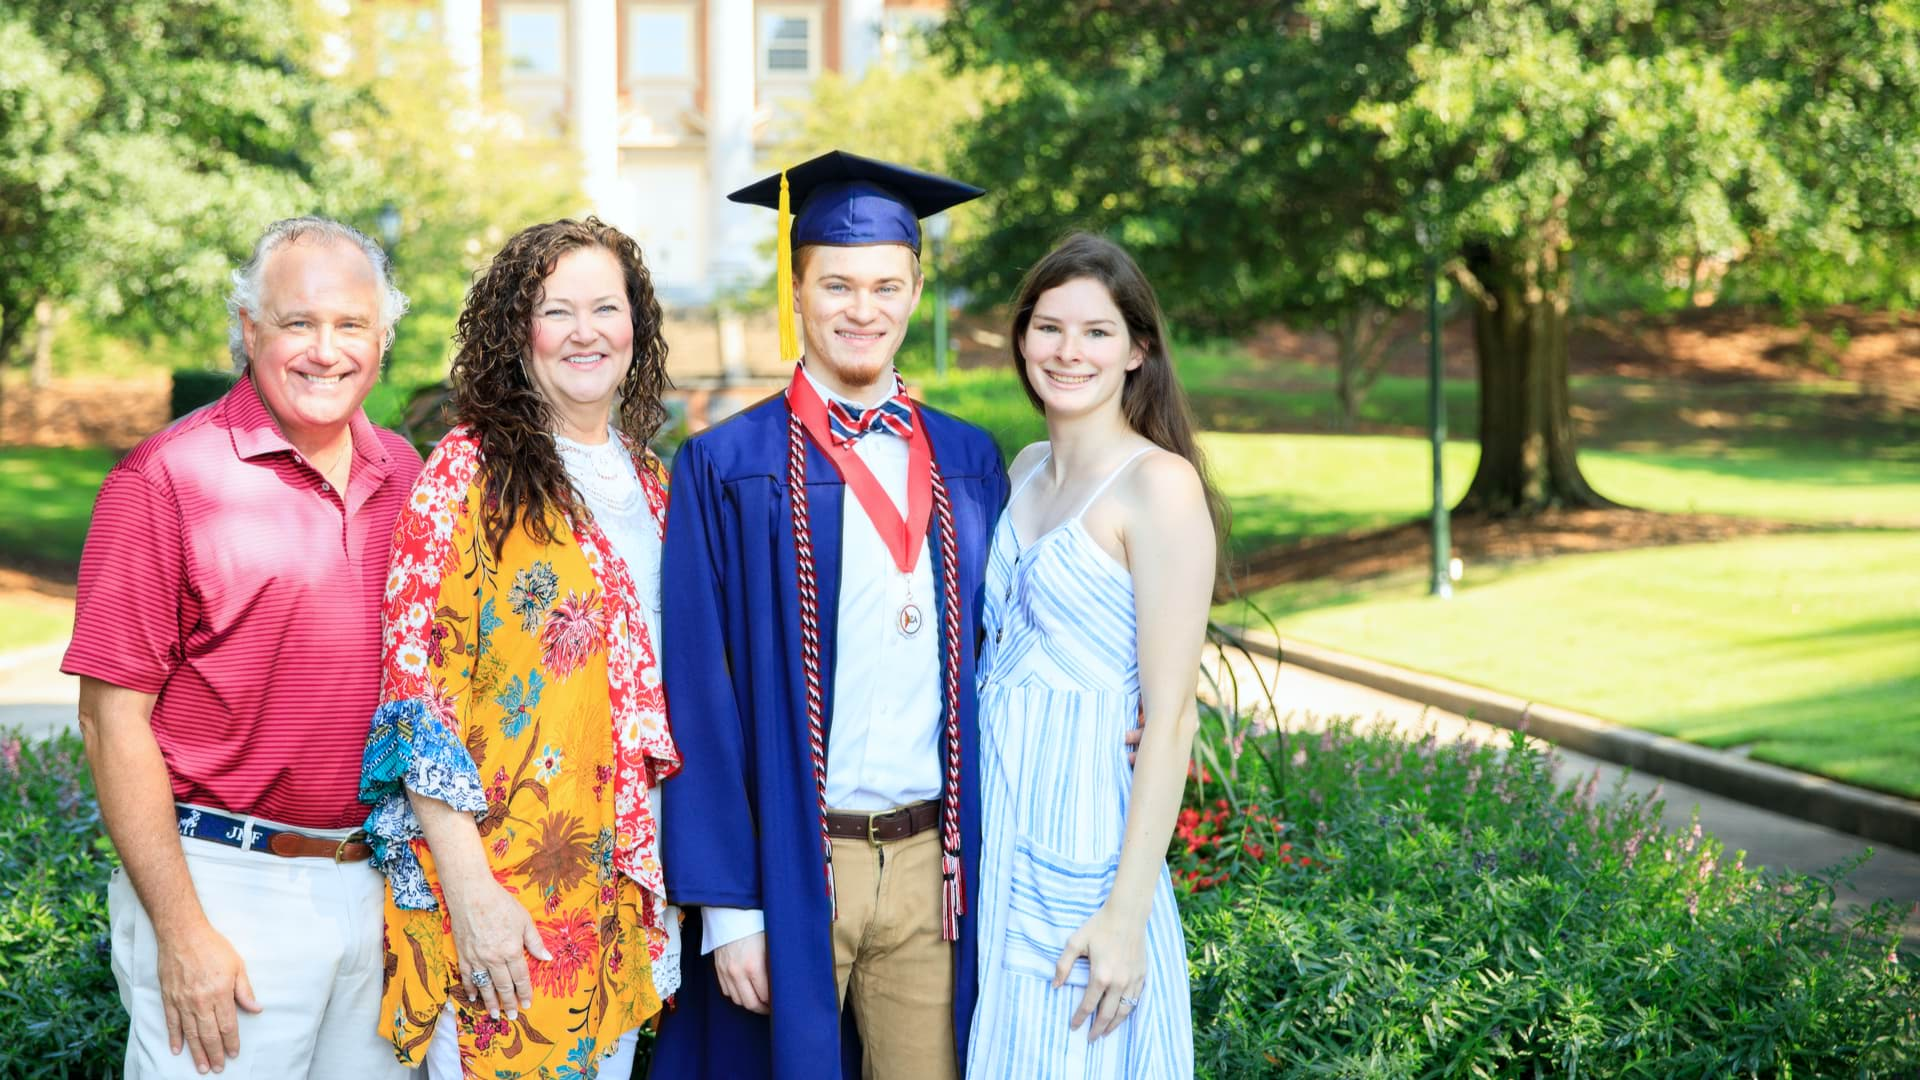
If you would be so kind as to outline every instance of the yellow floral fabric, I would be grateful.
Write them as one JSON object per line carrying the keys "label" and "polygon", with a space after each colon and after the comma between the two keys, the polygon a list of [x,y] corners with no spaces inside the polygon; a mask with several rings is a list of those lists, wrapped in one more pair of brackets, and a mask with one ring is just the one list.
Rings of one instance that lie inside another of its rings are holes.
{"label": "yellow floral fabric", "polygon": [[[650,961],[663,953],[666,916],[649,790],[679,764],[660,708],[656,656],[624,566],[590,520],[578,534],[556,515],[553,544],[536,543],[523,528],[511,532],[496,558],[483,537],[477,439],[456,428],[429,459],[396,535],[386,614],[383,701],[369,740],[361,797],[378,803],[368,825],[378,864],[389,876],[382,1028],[403,1063],[419,1063],[446,1002],[455,1006],[461,1063],[469,1076],[574,1080],[596,1076],[599,1058],[662,1007]],[[431,854],[401,788],[473,812],[496,879],[527,907],[553,960],[529,960],[535,1003],[510,1022],[460,998],[461,971]],[[658,521],[665,513],[664,470],[642,449],[635,458]]]}

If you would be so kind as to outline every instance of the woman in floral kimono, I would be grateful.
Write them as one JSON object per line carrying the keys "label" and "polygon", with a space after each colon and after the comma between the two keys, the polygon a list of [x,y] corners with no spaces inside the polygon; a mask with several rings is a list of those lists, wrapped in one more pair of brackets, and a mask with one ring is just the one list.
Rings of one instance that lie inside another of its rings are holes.
{"label": "woman in floral kimono", "polygon": [[665,906],[657,842],[658,784],[678,768],[656,663],[665,472],[645,444],[661,425],[665,354],[661,313],[637,245],[618,231],[593,219],[535,225],[514,236],[477,278],[457,323],[452,429],[429,458],[397,527],[384,603],[383,691],[365,753],[361,798],[376,805],[366,827],[391,888],[386,911],[385,993],[380,1027],[403,1063],[426,1062],[430,1077],[626,1077],[637,1031],[679,984],[677,914]]}

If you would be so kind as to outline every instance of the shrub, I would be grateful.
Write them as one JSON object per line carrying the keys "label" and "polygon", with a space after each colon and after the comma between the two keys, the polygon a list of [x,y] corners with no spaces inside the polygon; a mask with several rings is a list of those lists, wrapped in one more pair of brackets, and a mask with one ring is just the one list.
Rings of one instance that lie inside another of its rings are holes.
{"label": "shrub", "polygon": [[1597,780],[1557,789],[1548,756],[1517,734],[1505,749],[1411,738],[1340,721],[1314,734],[1245,734],[1231,711],[1212,714],[1181,827],[1223,822],[1231,842],[1176,838],[1170,857],[1177,871],[1194,871],[1184,902],[1200,1073],[1212,1077],[1370,1076],[1765,1077],[1909,1076],[1920,1063],[1920,985],[1897,953],[1898,911],[1883,904],[1846,923],[1836,915],[1832,885],[1849,867],[1819,878],[1759,874],[1700,830],[1664,830],[1658,802],[1617,789],[1598,799]]}
{"label": "shrub", "polygon": [[233,387],[236,377],[232,372],[195,368],[174,369],[172,376],[169,410],[170,419],[177,419],[222,397]]}
{"label": "shrub", "polygon": [[117,860],[101,826],[80,739],[71,733],[27,744],[11,733],[0,733],[0,817],[6,832],[0,842],[0,882],[6,891],[0,901],[0,1014],[8,1017],[5,1036],[0,1038],[0,1075],[11,1078],[102,1077],[117,1075],[124,1055],[126,1024],[109,963],[106,883]]}

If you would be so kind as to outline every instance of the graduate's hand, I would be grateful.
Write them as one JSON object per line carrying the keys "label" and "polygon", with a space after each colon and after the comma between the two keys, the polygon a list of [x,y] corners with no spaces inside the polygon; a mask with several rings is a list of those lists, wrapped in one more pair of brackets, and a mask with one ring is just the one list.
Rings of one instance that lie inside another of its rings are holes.
{"label": "graduate's hand", "polygon": [[1085,993],[1070,1019],[1069,1030],[1075,1030],[1091,1016],[1088,1032],[1089,1043],[1112,1032],[1131,1014],[1143,990],[1147,971],[1145,920],[1103,905],[1069,938],[1057,962],[1053,988],[1063,987],[1078,957],[1085,956],[1089,960],[1090,978]]}
{"label": "graduate's hand", "polygon": [[[532,1005],[533,986],[527,961],[528,954],[541,961],[552,960],[530,915],[517,899],[489,875],[484,880],[455,884],[455,878],[447,878],[442,885],[447,900],[455,949],[468,1002],[482,1001],[490,1017],[516,1019],[519,1010]],[[485,972],[485,981],[475,981],[476,972]]]}
{"label": "graduate's hand", "polygon": [[1135,725],[1126,733],[1125,742],[1128,748],[1128,762],[1130,767],[1136,764],[1137,750],[1142,738],[1144,730],[1144,701],[1137,714]]}
{"label": "graduate's hand", "polygon": [[749,935],[714,949],[714,965],[720,987],[727,998],[739,1007],[763,1016],[770,1013],[770,994],[766,934],[762,932]]}

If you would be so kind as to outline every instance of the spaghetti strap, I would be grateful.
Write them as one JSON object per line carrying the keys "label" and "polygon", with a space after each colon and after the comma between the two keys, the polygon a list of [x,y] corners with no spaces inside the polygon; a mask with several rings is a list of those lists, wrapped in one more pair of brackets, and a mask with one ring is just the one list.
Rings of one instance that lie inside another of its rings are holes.
{"label": "spaghetti strap", "polygon": [[1010,507],[1029,484],[1046,466],[1050,460],[1051,450],[1050,445],[1043,453],[1041,461],[1026,474],[1014,488],[1008,498],[1006,506]]}
{"label": "spaghetti strap", "polygon": [[1130,466],[1142,456],[1158,447],[1154,445],[1149,445],[1138,450],[1119,465],[1104,479],[1084,501],[1072,517],[1066,520],[1076,520],[1082,517],[1100,495]]}

